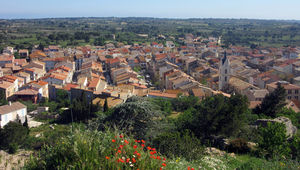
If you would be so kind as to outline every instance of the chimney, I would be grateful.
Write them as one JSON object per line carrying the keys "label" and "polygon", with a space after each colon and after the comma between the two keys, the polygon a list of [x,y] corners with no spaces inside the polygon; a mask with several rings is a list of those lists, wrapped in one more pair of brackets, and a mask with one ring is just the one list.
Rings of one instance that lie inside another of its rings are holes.
{"label": "chimney", "polygon": [[9,101],[9,106],[11,106],[11,101]]}

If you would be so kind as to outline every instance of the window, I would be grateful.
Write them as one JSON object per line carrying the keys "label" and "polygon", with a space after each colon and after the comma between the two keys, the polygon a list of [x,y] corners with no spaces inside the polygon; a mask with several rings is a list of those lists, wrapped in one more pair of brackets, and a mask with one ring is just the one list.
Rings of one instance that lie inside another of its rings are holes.
{"label": "window", "polygon": [[289,101],[291,98],[291,96],[288,96]]}
{"label": "window", "polygon": [[297,90],[295,90],[295,94],[298,94],[300,92]]}
{"label": "window", "polygon": [[291,94],[292,92],[292,90],[288,90],[288,94]]}
{"label": "window", "polygon": [[293,97],[298,100],[298,96]]}
{"label": "window", "polygon": [[227,74],[227,69],[225,69],[225,74]]}
{"label": "window", "polygon": [[225,82],[227,82],[227,76],[225,76]]}

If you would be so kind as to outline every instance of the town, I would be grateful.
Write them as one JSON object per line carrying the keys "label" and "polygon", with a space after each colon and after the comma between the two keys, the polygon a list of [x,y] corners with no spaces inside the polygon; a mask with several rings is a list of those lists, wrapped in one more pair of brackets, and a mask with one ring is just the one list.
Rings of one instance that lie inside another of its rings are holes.
{"label": "town", "polygon": [[[197,97],[201,100],[207,97],[219,94],[229,97],[235,93],[246,95],[250,103],[249,107],[254,108],[261,103],[265,96],[275,90],[279,82],[287,92],[287,107],[299,113],[300,103],[300,47],[292,47],[270,48],[258,47],[253,49],[239,46],[222,47],[222,37],[211,37],[207,38],[197,37],[191,34],[186,34],[184,40],[185,46],[175,46],[174,41],[166,41],[165,44],[154,42],[141,44],[125,45],[121,43],[108,43],[103,46],[80,46],[73,48],[62,48],[56,44],[40,49],[38,45],[30,52],[26,49],[15,50],[12,46],[5,48],[0,56],[0,90],[3,98],[11,102],[5,111],[1,111],[1,127],[17,118],[14,112],[23,107],[16,107],[19,101],[30,101],[35,104],[46,99],[55,100],[58,89],[67,91],[70,100],[81,97],[84,93],[89,102],[103,106],[106,99],[109,107],[113,107],[124,102],[132,96],[139,96],[153,98],[175,98],[181,95]],[[19,117],[24,117],[28,112],[24,111]],[[16,52],[19,56],[17,59],[14,55]]]}

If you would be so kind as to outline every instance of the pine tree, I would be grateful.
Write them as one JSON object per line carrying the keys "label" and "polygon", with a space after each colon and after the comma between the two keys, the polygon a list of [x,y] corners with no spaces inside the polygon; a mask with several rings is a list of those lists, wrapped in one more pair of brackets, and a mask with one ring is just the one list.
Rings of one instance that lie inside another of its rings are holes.
{"label": "pine tree", "polygon": [[104,113],[105,111],[106,113],[109,109],[108,106],[108,102],[106,97],[103,108]]}
{"label": "pine tree", "polygon": [[272,92],[265,97],[261,104],[256,107],[253,111],[256,114],[263,114],[267,116],[274,117],[276,117],[277,113],[282,110],[282,108],[286,105],[285,101],[286,95],[285,89],[279,84],[278,84],[277,88]]}

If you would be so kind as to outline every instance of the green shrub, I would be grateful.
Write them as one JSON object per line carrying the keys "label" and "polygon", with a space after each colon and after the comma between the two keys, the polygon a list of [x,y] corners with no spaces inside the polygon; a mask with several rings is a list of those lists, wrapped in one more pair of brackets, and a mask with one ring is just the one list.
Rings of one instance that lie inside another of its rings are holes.
{"label": "green shrub", "polygon": [[87,130],[81,131],[83,130],[76,129],[72,134],[58,140],[56,144],[52,146],[48,146],[40,151],[37,157],[32,158],[26,163],[25,169],[132,169],[130,168],[139,169],[143,169],[147,170],[158,169],[161,167],[167,166],[167,162],[162,156],[157,153],[156,149],[150,147],[144,140],[135,140],[131,138],[123,136],[116,132],[100,132]]}
{"label": "green shrub", "polygon": [[10,145],[9,143],[8,149],[8,153],[13,154],[17,152],[18,148],[18,144],[16,143],[11,143]]}
{"label": "green shrub", "polygon": [[228,147],[227,148],[228,151],[231,152],[237,153],[240,154],[244,154],[250,152],[250,147],[248,146],[248,142],[245,140],[241,138],[236,138],[238,139],[231,140]]}
{"label": "green shrub", "polygon": [[281,158],[289,155],[290,151],[289,145],[287,141],[286,130],[285,125],[284,125],[280,123],[274,123],[268,122],[267,127],[260,127],[259,130],[259,138],[258,145],[260,154],[266,157],[267,158]]}
{"label": "green shrub", "polygon": [[193,160],[200,159],[203,155],[203,151],[204,151],[202,146],[200,140],[195,137],[194,134],[188,131],[181,132],[183,133],[178,132],[164,133],[160,135],[153,140],[153,145],[157,148],[158,148],[159,152],[167,156],[168,157],[183,157],[188,160]]}
{"label": "green shrub", "polygon": [[14,122],[9,122],[4,128],[0,130],[0,147],[6,149],[8,149],[8,146],[13,143],[14,144],[20,145],[21,144],[24,142],[28,135],[28,128],[24,127],[22,124]]}

